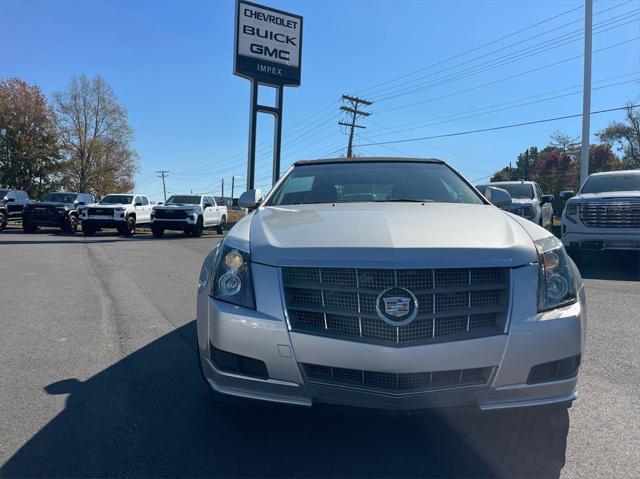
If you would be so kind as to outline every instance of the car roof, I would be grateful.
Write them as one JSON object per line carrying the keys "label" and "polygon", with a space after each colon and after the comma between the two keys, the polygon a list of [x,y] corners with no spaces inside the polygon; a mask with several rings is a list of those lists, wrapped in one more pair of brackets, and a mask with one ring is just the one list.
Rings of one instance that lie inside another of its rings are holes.
{"label": "car roof", "polygon": [[640,175],[640,170],[616,170],[618,171],[613,171],[603,172],[593,173],[588,176],[605,176],[626,175],[630,175],[628,174],[636,175]]}
{"label": "car roof", "polygon": [[347,158],[341,157],[339,158],[320,159],[312,160],[299,160],[294,163],[295,166],[323,164],[350,163],[381,162],[415,162],[424,163],[445,164],[444,161],[434,158],[397,157],[363,157]]}

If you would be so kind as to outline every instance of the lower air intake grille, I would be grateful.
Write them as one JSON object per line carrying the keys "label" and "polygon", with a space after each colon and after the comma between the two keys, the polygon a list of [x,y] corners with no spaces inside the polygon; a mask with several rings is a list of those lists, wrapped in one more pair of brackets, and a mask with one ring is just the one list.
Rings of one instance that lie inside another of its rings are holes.
{"label": "lower air intake grille", "polygon": [[[412,270],[285,267],[283,271],[283,284],[290,323],[293,331],[357,341],[398,346],[450,341],[502,334],[505,330],[509,300],[509,270],[504,268],[446,269],[418,269]],[[381,319],[381,309],[388,307],[392,314],[394,308],[408,307],[400,302],[414,295],[416,304],[414,319],[400,325]],[[386,298],[398,302],[393,304],[378,295],[391,288],[398,291],[399,298]]]}
{"label": "lower air intake grille", "polygon": [[486,384],[491,376],[493,367],[465,369],[442,371],[398,374],[392,373],[367,371],[308,364],[302,364],[305,375],[310,382],[323,383],[333,385],[353,386],[359,388],[398,393],[423,391],[468,386],[477,386]]}

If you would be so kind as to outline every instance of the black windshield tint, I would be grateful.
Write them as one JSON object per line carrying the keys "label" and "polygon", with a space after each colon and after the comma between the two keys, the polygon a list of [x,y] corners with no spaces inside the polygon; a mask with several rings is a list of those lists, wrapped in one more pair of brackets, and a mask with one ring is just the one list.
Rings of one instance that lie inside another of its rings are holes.
{"label": "black windshield tint", "polygon": [[482,204],[482,201],[464,181],[445,165],[436,163],[418,162],[348,162],[342,163],[314,164],[296,166],[274,194],[268,204],[275,205],[350,202],[420,201],[433,202]]}
{"label": "black windshield tint", "polygon": [[190,195],[171,195],[167,201],[167,204],[179,204],[177,205],[186,204],[193,204],[197,205],[200,204],[200,196]]}
{"label": "black windshield tint", "polygon": [[130,204],[133,199],[133,195],[108,195],[100,201],[100,204]]}
{"label": "black windshield tint", "polygon": [[640,191],[640,173],[630,173],[628,174],[602,175],[588,177],[580,193],[598,193],[624,191]]}
{"label": "black windshield tint", "polygon": [[49,193],[43,196],[43,201],[47,202],[72,203],[76,200],[77,195],[68,193]]}
{"label": "black windshield tint", "polygon": [[512,198],[517,199],[531,199],[534,197],[533,192],[533,188],[531,184],[506,184],[496,183],[477,187],[482,193],[487,186],[500,188],[505,190],[509,193]]}

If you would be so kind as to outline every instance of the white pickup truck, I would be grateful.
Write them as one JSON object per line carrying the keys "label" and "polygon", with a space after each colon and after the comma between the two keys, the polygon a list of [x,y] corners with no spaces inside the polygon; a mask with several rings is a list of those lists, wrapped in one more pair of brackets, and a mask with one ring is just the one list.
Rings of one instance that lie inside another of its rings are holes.
{"label": "white pickup truck", "polygon": [[213,197],[209,195],[174,195],[169,197],[165,205],[154,205],[151,215],[151,229],[154,237],[162,237],[166,230],[182,230],[188,236],[200,237],[205,228],[215,228],[218,234],[223,234],[228,215],[226,206],[218,205]]}
{"label": "white pickup truck", "polygon": [[640,169],[591,174],[574,197],[571,191],[562,192],[560,198],[567,201],[562,217],[562,243],[575,260],[579,260],[584,251],[622,250],[631,250],[640,251]]}
{"label": "white pickup truck", "polygon": [[147,196],[138,194],[108,194],[100,202],[86,206],[80,210],[80,218],[82,222],[82,231],[85,236],[92,236],[97,231],[103,228],[116,228],[120,234],[127,236],[131,236],[135,233],[136,225],[148,225],[150,221],[152,206]]}

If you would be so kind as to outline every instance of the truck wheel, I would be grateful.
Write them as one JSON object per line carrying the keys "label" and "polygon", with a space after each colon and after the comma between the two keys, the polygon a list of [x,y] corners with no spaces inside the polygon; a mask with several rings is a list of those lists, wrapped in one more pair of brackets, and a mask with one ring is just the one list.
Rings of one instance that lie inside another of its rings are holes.
{"label": "truck wheel", "polygon": [[38,227],[38,226],[30,222],[24,222],[23,220],[23,229],[25,233],[33,233],[37,231]]}
{"label": "truck wheel", "polygon": [[196,237],[201,237],[203,233],[204,228],[203,223],[203,218],[199,216],[196,224],[191,231],[191,236]]}
{"label": "truck wheel", "polygon": [[96,227],[86,222],[82,222],[82,231],[84,236],[94,236],[96,231]]}
{"label": "truck wheel", "polygon": [[7,222],[6,215],[3,213],[5,212],[0,212],[0,231],[2,231],[6,226]]}
{"label": "truck wheel", "polygon": [[152,226],[151,228],[153,236],[156,238],[160,238],[162,237],[164,233],[164,229],[162,228]]}
{"label": "truck wheel", "polygon": [[134,235],[135,233],[136,224],[136,220],[134,216],[129,216],[126,221],[126,223],[123,228],[122,233],[123,236],[130,237]]}
{"label": "truck wheel", "polygon": [[225,232],[224,231],[226,224],[226,216],[223,216],[221,219],[221,223],[217,226],[216,231],[219,235],[221,235]]}
{"label": "truck wheel", "polygon": [[63,232],[72,234],[76,233],[76,232],[78,228],[78,219],[76,215],[73,214],[69,216],[69,217],[65,222],[61,228]]}

